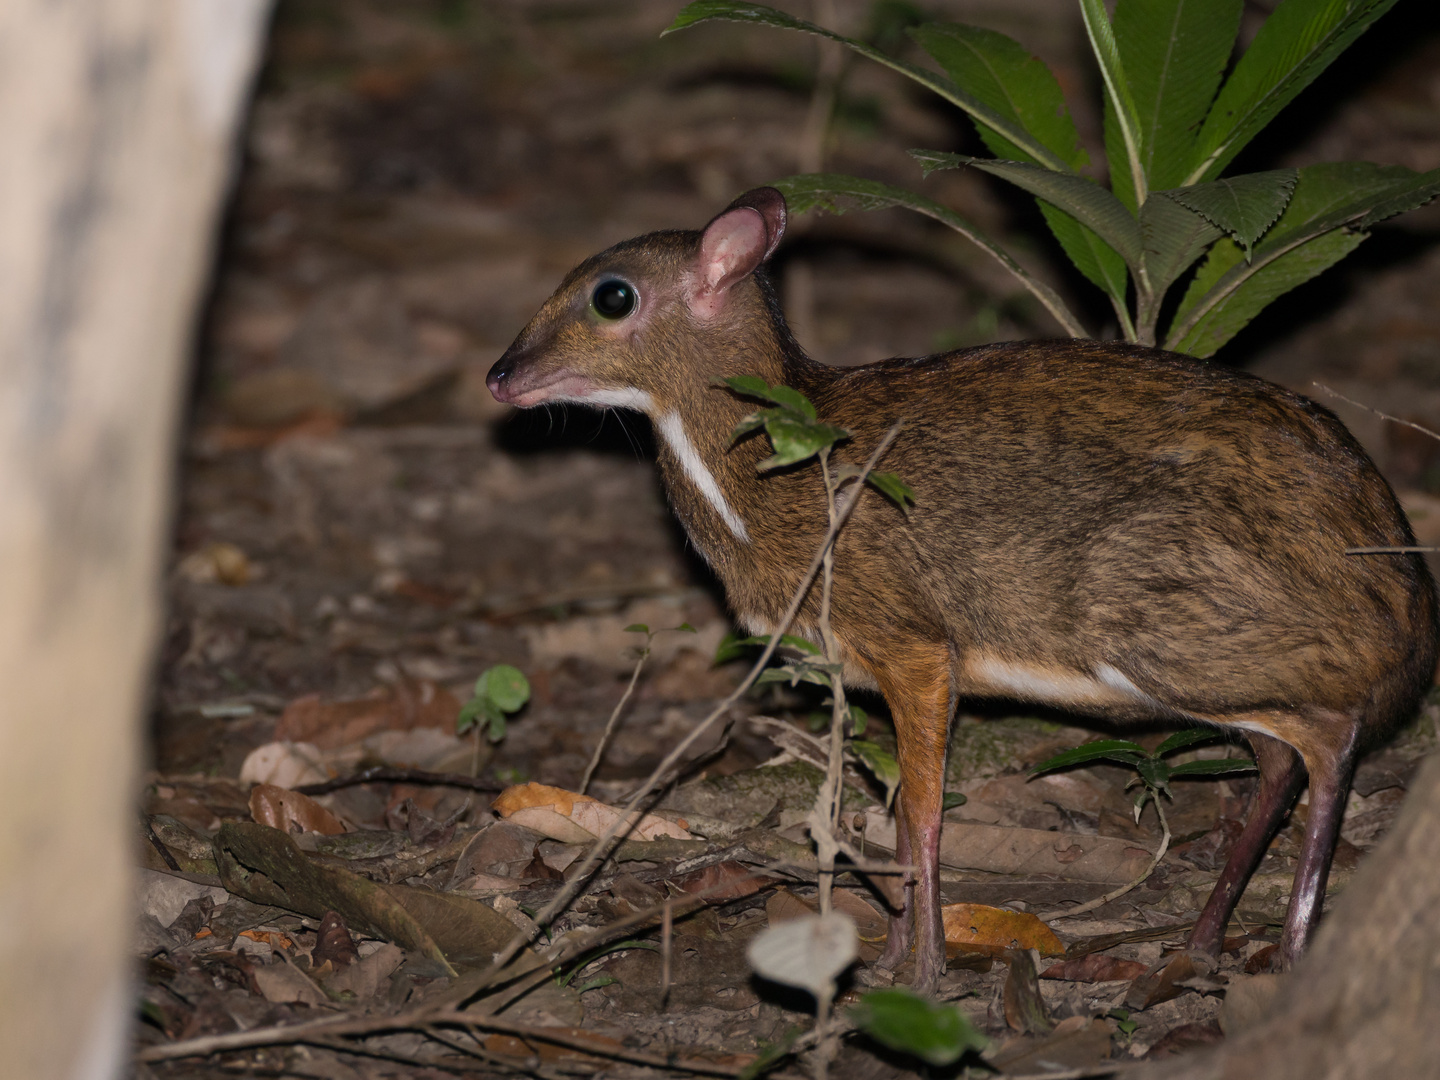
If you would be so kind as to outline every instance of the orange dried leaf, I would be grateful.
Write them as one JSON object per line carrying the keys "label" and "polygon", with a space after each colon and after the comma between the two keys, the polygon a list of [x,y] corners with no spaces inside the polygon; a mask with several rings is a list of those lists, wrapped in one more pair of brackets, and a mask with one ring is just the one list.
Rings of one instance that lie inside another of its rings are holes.
{"label": "orange dried leaf", "polygon": [[1064,946],[1047,925],[1033,915],[985,905],[971,904],[953,904],[942,907],[941,912],[946,946],[972,951],[995,951],[1011,948],[1037,949],[1043,956],[1064,953]]}
{"label": "orange dried leaf", "polygon": [[492,803],[492,808],[503,817],[508,817],[520,810],[538,807],[548,808],[565,817],[571,817],[576,802],[591,802],[596,801],[590,797],[556,787],[531,782],[524,784],[511,786],[500,793]]}

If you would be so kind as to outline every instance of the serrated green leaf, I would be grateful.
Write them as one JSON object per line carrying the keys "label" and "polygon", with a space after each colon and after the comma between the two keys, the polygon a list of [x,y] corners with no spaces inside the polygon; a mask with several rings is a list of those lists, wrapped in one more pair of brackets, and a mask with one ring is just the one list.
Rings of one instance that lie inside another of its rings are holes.
{"label": "serrated green leaf", "polygon": [[1164,195],[1201,216],[1234,238],[1246,251],[1248,258],[1253,245],[1279,218],[1291,198],[1298,176],[1297,169],[1281,169],[1232,177],[1194,186],[1164,191]]}
{"label": "serrated green leaf", "polygon": [[768,421],[765,426],[775,451],[773,455],[760,461],[755,468],[760,471],[766,471],[804,461],[837,442],[849,437],[850,433],[844,428],[812,421],[783,417]]}
{"label": "serrated green leaf", "polygon": [[1169,332],[1166,347],[1204,357],[1212,354],[1274,299],[1333,265],[1362,242],[1370,225],[1383,218],[1424,204],[1440,193],[1440,169],[1420,174],[1401,167],[1351,162],[1302,167],[1290,201],[1280,218],[1255,248],[1247,265],[1242,250],[1227,239],[1216,244],[1182,299]]}
{"label": "serrated green leaf", "polygon": [[[1081,12],[1091,46],[1100,68],[1106,91],[1106,144],[1112,171],[1112,187],[1124,206],[1134,211],[1144,202],[1148,188],[1145,171],[1141,158],[1141,132],[1139,116],[1109,18],[1102,0],[1080,0]],[[1123,178],[1131,182],[1125,183],[1114,175],[1117,157],[1125,162]],[[1124,254],[1123,250],[1099,228],[1100,235]],[[1136,262],[1127,259],[1133,268]]]}
{"label": "serrated green leaf", "polygon": [[[780,640],[781,645],[793,648],[812,656],[822,655],[823,651],[821,647],[802,637],[790,634],[783,634]],[[761,639],[764,643],[768,643],[768,636]]]}
{"label": "serrated green leaf", "polygon": [[[1030,133],[1072,171],[1088,165],[1088,155],[1081,145],[1058,81],[1046,65],[1016,41],[996,31],[966,25],[933,23],[909,29],[910,36],[939,63],[951,80],[1000,116]],[[977,121],[977,130],[995,157],[1044,164],[993,127]]]}
{"label": "serrated green leaf", "polygon": [[918,212],[952,228],[997,260],[1043,305],[1071,337],[1088,337],[1084,328],[1053,289],[1036,279],[1009,255],[981,233],[967,220],[941,204],[910,191],[878,182],[841,174],[818,173],[791,176],[773,183],[786,197],[791,213],[798,214],[815,208],[839,215],[849,208],[863,210],[902,207]]}
{"label": "serrated green leaf", "polygon": [[910,151],[929,170],[968,165],[1004,179],[1062,210],[1093,231],[1120,255],[1132,269],[1139,268],[1142,248],[1140,229],[1137,220],[1113,194],[1086,178],[1072,173],[1059,173],[1025,162],[998,161],[933,151]]}
{"label": "serrated green leaf", "polygon": [[694,627],[687,622],[683,622],[672,629],[672,632],[686,632],[694,634],[699,632]]}
{"label": "serrated green leaf", "polygon": [[885,788],[885,806],[889,806],[901,779],[899,764],[894,755],[878,744],[864,740],[851,740],[850,749],[866,768]]}
{"label": "serrated green leaf", "polygon": [[624,633],[640,633],[648,635],[650,630],[647,624],[639,623],[634,623],[624,628]]}
{"label": "serrated green leaf", "polygon": [[903,74],[960,108],[979,123],[997,132],[1023,150],[1027,155],[1051,168],[1065,169],[1066,164],[1022,127],[999,114],[949,79],[910,63],[889,56],[863,42],[840,35],[814,24],[762,5],[731,0],[698,0],[684,7],[662,36],[707,20],[719,19],[757,24],[814,34],[841,43],[863,56]]}
{"label": "serrated green leaf", "polygon": [[1369,26],[1392,7],[1396,0],[1284,0],[1265,22],[1220,91],[1199,134],[1182,186],[1215,178],[1240,150]]}
{"label": "serrated green leaf", "polygon": [[777,385],[769,388],[770,400],[782,407],[793,411],[812,421],[817,417],[813,406],[806,397],[789,386]]}
{"label": "serrated green leaf", "polygon": [[[1182,184],[1196,138],[1230,58],[1243,9],[1243,0],[1116,0],[1112,25],[1116,43],[1136,109],[1140,158],[1150,191]],[[1126,157],[1111,158],[1112,184],[1117,194],[1134,190]]]}
{"label": "serrated green leaf", "polygon": [[1180,730],[1167,737],[1154,752],[1156,756],[1163,756],[1183,748],[1201,743],[1214,741],[1225,737],[1224,733],[1214,728],[1202,727],[1193,727]]}
{"label": "serrated green leaf", "polygon": [[1186,775],[1206,775],[1253,771],[1257,769],[1256,763],[1252,760],[1240,758],[1228,758],[1224,759],[1201,759],[1174,766],[1170,771],[1170,777]]}
{"label": "serrated green leaf", "polygon": [[1152,196],[1141,209],[1140,221],[1147,279],[1154,295],[1159,296],[1193,264],[1222,235],[1222,231],[1202,216],[1168,198]]}
{"label": "serrated green leaf", "polygon": [[[1216,245],[1234,245],[1234,257],[1226,256],[1224,261],[1236,264],[1219,277],[1212,290],[1214,302],[1191,321],[1183,336],[1165,345],[1169,349],[1202,358],[1211,356],[1275,299],[1318,275],[1354,251],[1369,235],[1338,230],[1311,238],[1290,248],[1258,267],[1244,264],[1244,251],[1227,239]],[[1210,276],[1197,275],[1192,288],[1203,285]]]}
{"label": "serrated green leaf", "polygon": [[872,471],[867,478],[867,482],[873,486],[908,516],[910,504],[916,503],[916,497],[912,488],[894,472],[876,472]]}
{"label": "serrated green leaf", "polygon": [[1037,199],[1037,203],[1048,226],[1065,253],[1081,274],[1107,294],[1118,305],[1123,307],[1126,298],[1129,274],[1125,261],[1118,253],[1091,230],[1052,204]]}
{"label": "serrated green leaf", "polygon": [[1143,746],[1128,740],[1097,740],[1058,754],[1031,768],[1029,772],[1032,776],[1086,762],[1101,760],[1117,760],[1127,764],[1134,764],[1148,753]]}
{"label": "serrated green leaf", "polygon": [[718,385],[722,385],[741,395],[767,401],[771,400],[769,393],[769,384],[759,376],[746,374],[732,377],[714,376],[713,381]]}
{"label": "serrated green leaf", "polygon": [[[1128,272],[1124,258],[1092,230],[1057,206],[1037,196],[1037,203],[1052,233],[1072,262],[1081,273],[1119,305],[1123,305],[1127,294]],[[909,153],[922,164],[922,174],[927,176],[938,169],[956,168],[976,160],[952,153],[917,149]],[[987,145],[998,154],[1006,147],[1000,139],[987,139]]]}
{"label": "serrated green leaf", "polygon": [[529,699],[531,691],[528,681],[522,672],[510,665],[501,664],[492,667],[482,674],[475,684],[475,697],[491,702],[499,709],[508,712],[518,711]]}
{"label": "serrated green leaf", "polygon": [[869,1036],[891,1049],[914,1056],[933,1066],[942,1067],[953,1064],[969,1050],[983,1049],[989,1042],[955,1005],[932,1001],[909,990],[894,988],[867,992],[849,1012],[852,1022]]}

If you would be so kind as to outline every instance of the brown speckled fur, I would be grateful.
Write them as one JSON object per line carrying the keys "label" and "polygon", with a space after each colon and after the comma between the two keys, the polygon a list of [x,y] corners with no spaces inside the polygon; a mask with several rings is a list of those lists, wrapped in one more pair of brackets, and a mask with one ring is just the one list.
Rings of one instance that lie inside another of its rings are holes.
{"label": "brown speckled fur", "polygon": [[[690,310],[702,233],[658,233],[619,245],[575,269],[491,373],[498,397],[577,371],[593,386],[645,392],[654,417],[672,410],[750,536],[739,541],[663,439],[659,462],[676,514],[723,582],[738,618],[759,630],[770,630],[799,581],[826,527],[823,492],[813,464],[757,475],[754,464],[770,450],[761,436],[728,446],[733,426],[757,405],[712,384],[714,375],[754,374],[806,393],[822,419],[853,431],[838,456],[860,462],[895,420],[906,425],[883,463],[914,487],[917,502],[909,518],[874,493],[864,496],[837,545],[833,625],[854,680],[881,689],[894,712],[902,767],[899,856],[921,867],[913,898],[918,987],[931,988],[943,969],[936,865],[946,733],[957,697],[1029,696],[1012,682],[1025,677],[1052,687],[1040,697],[1083,714],[1118,720],[1157,718],[1240,726],[1252,739],[1268,776],[1245,836],[1192,937],[1192,946],[1215,951],[1234,901],[1299,788],[1297,750],[1312,781],[1312,821],[1286,929],[1284,959],[1293,961],[1313,928],[1357,745],[1385,734],[1409,715],[1432,678],[1436,656],[1436,602],[1430,574],[1416,555],[1346,556],[1347,546],[1412,545],[1411,531],[1390,489],[1341,422],[1320,406],[1260,379],[1186,357],[1114,342],[1064,341],[1007,343],[839,370],[808,360],[787,330],[763,269],[726,286],[719,315],[701,319]],[[645,304],[623,334],[586,313],[591,290],[611,275],[634,283]],[[736,202],[765,217],[773,249],[784,211],[763,190]],[[912,942],[908,910],[895,917],[884,965],[904,961]],[[800,621],[814,625],[814,597]]]}

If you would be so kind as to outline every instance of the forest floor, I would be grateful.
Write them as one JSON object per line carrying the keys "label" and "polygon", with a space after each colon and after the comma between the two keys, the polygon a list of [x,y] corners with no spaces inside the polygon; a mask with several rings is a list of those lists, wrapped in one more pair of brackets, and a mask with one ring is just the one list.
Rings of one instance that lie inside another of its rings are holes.
{"label": "forest floor", "polygon": [[[810,999],[753,977],[744,950],[758,932],[812,906],[817,888],[804,824],[821,774],[809,719],[820,699],[784,687],[743,697],[694,748],[659,807],[676,838],[628,844],[540,939],[540,947],[629,921],[620,943],[508,1004],[483,997],[490,1028],[395,1027],[395,1015],[437,1006],[568,883],[586,847],[553,820],[503,818],[490,804],[504,787],[533,781],[574,792],[635,667],[640,623],[660,633],[588,792],[605,805],[622,801],[740,683],[745,664],[712,662],[729,625],[722,593],[667,511],[645,422],[628,414],[509,413],[485,392],[484,374],[572,265],[615,241],[658,228],[698,228],[740,191],[798,171],[816,56],[809,39],[726,23],[659,38],[679,6],[666,0],[607,3],[281,0],[201,339],[169,571],[169,620],[153,703],[153,768],[142,788],[143,1076],[733,1075],[814,1018]],[[1178,941],[1204,901],[1248,802],[1249,779],[1176,781],[1169,853],[1137,889],[1081,917],[1056,920],[1035,982],[1016,953],[957,949],[941,989],[991,1041],[989,1064],[1015,1076],[1084,1068],[1211,1043],[1245,1018],[1224,997],[1276,938],[1305,813],[1302,803],[1254,878],[1218,970],[1143,1012],[1124,1007],[1128,983]],[[1440,445],[1313,387],[1317,381],[1358,402],[1440,429],[1440,206],[1382,228],[1348,263],[1281,300],[1220,357],[1319,398],[1349,423],[1397,488],[1423,542],[1440,542]],[[1043,914],[1099,895],[1144,869],[1161,836],[1153,808],[1134,821],[1125,769],[1103,765],[1030,780],[1029,767],[1096,734],[1063,716],[995,709],[957,718],[945,788],[964,799],[946,818],[1005,838],[944,872],[944,900]],[[799,220],[774,269],[798,337],[818,358],[838,364],[1058,333],[978,252],[922,219],[896,211]],[[1440,14],[1405,2],[1313,88],[1253,168],[1348,159],[1440,168]],[[909,186],[920,184],[908,147],[968,148],[975,141],[961,121],[858,60],[845,73],[825,166]],[[1082,28],[1070,0],[948,0],[926,10],[1011,33],[1056,69],[1090,146],[1101,142]],[[1036,234],[1034,211],[973,172],[927,180],[925,190],[1002,238],[1106,334],[1103,309]],[[1440,719],[1435,705],[1363,763],[1349,804],[1332,889],[1386,830]],[[520,668],[533,694],[497,743],[455,733],[455,719],[478,675],[498,663]],[[171,1044],[337,1017],[355,1027],[294,1042],[167,1057]],[[476,776],[473,788],[403,778],[350,786],[308,799],[284,792],[374,766]],[[837,1076],[908,1076],[919,1064],[853,1037],[843,1041]],[[883,793],[855,772],[846,817],[883,850]],[[842,876],[843,904],[870,939],[884,934],[877,896]],[[835,2],[851,34],[898,5]],[[874,742],[894,747],[882,701],[863,697]],[[842,1007],[877,979],[862,965],[842,988]],[[254,821],[287,827],[284,844],[258,836]],[[1153,748],[1165,730],[1127,733]]]}

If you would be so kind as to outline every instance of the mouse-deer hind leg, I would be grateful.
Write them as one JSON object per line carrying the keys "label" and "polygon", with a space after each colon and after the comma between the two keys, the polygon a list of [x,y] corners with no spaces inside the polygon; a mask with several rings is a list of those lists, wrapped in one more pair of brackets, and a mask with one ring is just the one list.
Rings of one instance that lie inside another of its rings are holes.
{"label": "mouse-deer hind leg", "polygon": [[1246,885],[1305,783],[1305,771],[1300,755],[1288,744],[1267,735],[1247,733],[1259,772],[1259,780],[1245,824],[1232,847],[1230,855],[1188,940],[1188,947],[1218,956],[1229,919]]}
{"label": "mouse-deer hind leg", "polygon": [[1309,811],[1281,942],[1280,966],[1287,970],[1301,955],[1318,922],[1331,862],[1355,765],[1360,721],[1331,711],[1311,710],[1303,714],[1277,713],[1255,719],[1275,735],[1247,732],[1260,773],[1260,781],[1249,818],[1189,939],[1190,947],[1218,954],[1228,920],[1246,884],[1309,776]]}
{"label": "mouse-deer hind leg", "polygon": [[899,766],[903,780],[898,794],[896,860],[917,867],[912,875],[907,875],[904,910],[891,915],[887,945],[878,965],[893,970],[907,958],[913,941],[916,960],[915,989],[924,993],[934,990],[946,967],[940,912],[938,862],[946,752],[953,701],[949,648],[929,642],[899,641],[890,638],[878,650],[873,644],[858,656],[871,671],[892,712],[897,737]]}

